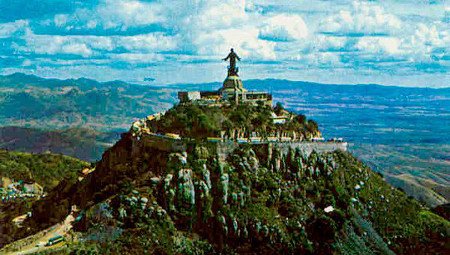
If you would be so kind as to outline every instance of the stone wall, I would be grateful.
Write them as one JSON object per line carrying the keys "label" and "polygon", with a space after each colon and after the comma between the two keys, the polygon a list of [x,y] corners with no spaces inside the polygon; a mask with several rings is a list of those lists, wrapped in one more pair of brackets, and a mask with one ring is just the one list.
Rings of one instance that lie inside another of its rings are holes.
{"label": "stone wall", "polygon": [[136,137],[135,138],[134,143],[143,143],[144,147],[157,149],[157,150],[169,152],[182,152],[186,150],[186,143],[181,140],[176,139],[168,138],[161,136],[154,135],[148,134],[143,134],[143,135]]}
{"label": "stone wall", "polygon": [[[283,154],[287,154],[290,148],[294,150],[297,148],[309,155],[313,150],[320,153],[338,150],[347,151],[348,145],[346,142],[304,142],[306,141],[298,142],[279,142],[257,143],[236,143],[232,141],[228,141],[226,142],[204,142],[208,144],[208,148],[216,151],[213,152],[218,154],[221,160],[225,160],[229,154],[233,152],[238,147],[247,144],[253,147],[259,147],[259,149],[267,150],[270,148],[276,147],[280,149]],[[161,136],[147,134],[140,137],[137,142],[144,142],[145,147],[155,148],[156,149],[169,152],[182,152],[187,150],[189,146],[187,141],[169,138]]]}
{"label": "stone wall", "polygon": [[272,145],[279,147],[285,155],[287,153],[289,149],[289,148],[294,149],[298,148],[302,151],[306,152],[308,155],[313,151],[315,151],[321,153],[325,152],[329,152],[337,150],[347,151],[348,144],[345,142],[338,143],[334,142],[286,142],[282,143],[277,143]]}

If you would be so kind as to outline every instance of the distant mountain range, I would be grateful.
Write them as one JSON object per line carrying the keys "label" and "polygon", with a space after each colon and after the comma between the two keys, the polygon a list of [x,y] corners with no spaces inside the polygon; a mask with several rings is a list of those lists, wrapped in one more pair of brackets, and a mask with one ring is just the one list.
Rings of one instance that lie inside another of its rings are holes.
{"label": "distant mountain range", "polygon": [[153,112],[168,108],[174,101],[173,95],[167,90],[154,87],[137,85],[116,81],[102,83],[87,79],[70,79],[66,80],[46,79],[31,75],[17,73],[7,76],[0,76],[0,126],[12,126],[33,127],[43,129],[55,129],[79,127],[105,131],[128,129],[130,117],[143,117]]}
{"label": "distant mountain range", "polygon": [[114,144],[114,142],[120,138],[120,134],[112,132],[106,133],[95,131],[91,129],[77,128],[73,128],[62,130],[44,130],[32,128],[16,127],[0,127],[0,148],[11,150],[36,153],[49,153],[49,152],[67,155],[88,161],[93,162],[101,158],[103,152]]}
{"label": "distant mountain range", "polygon": [[[317,121],[325,138],[342,137],[351,143],[351,150],[374,169],[384,174],[389,182],[403,189],[410,194],[432,206],[450,201],[450,135],[450,101],[450,88],[440,89],[393,87],[374,85],[338,85],[282,80],[244,80],[244,86],[250,90],[263,90],[273,94],[274,102],[282,102],[286,108],[305,115]],[[18,73],[6,76],[0,76],[0,127],[0,147],[17,150],[36,152],[50,151],[70,155],[89,161],[98,160],[103,150],[117,139],[119,133],[129,129],[130,119],[142,117],[168,108],[176,101],[176,92],[180,90],[206,90],[217,89],[222,85],[218,82],[203,84],[178,84],[163,86],[145,86],[116,81],[102,83],[87,79],[68,80],[46,79],[30,75]],[[15,128],[10,126],[25,127],[29,129]]]}

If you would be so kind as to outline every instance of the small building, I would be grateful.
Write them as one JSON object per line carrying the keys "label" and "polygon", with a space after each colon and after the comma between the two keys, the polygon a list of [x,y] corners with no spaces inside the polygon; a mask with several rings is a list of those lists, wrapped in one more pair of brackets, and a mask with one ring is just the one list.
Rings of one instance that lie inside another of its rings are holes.
{"label": "small building", "polygon": [[23,186],[23,191],[27,193],[40,194],[44,193],[43,192],[43,187],[41,186],[37,183],[24,183]]}
{"label": "small building", "polygon": [[272,113],[271,117],[274,124],[284,124],[289,118],[289,116],[284,116],[286,115],[279,116],[272,112]]}
{"label": "small building", "polygon": [[198,100],[202,98],[201,97],[200,91],[193,91],[191,92],[178,92],[178,97],[181,102],[185,102]]}
{"label": "small building", "polygon": [[325,139],[322,137],[314,137],[310,139],[312,140],[310,141],[317,142],[325,142]]}

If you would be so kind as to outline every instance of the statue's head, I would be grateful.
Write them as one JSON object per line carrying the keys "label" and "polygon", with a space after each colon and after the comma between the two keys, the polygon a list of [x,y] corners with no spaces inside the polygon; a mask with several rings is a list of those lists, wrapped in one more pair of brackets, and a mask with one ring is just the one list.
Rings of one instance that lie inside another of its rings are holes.
{"label": "statue's head", "polygon": [[234,50],[235,49],[231,48],[231,52],[234,52]]}

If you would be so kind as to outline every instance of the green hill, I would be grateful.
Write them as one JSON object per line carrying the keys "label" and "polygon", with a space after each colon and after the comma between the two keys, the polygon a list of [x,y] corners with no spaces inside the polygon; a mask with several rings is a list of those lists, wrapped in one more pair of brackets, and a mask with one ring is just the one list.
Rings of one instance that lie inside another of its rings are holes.
{"label": "green hill", "polygon": [[[107,151],[96,165],[96,170],[81,181],[64,182],[59,185],[44,198],[33,205],[32,216],[23,223],[27,228],[20,231],[11,230],[7,233],[15,240],[63,221],[74,204],[81,211],[80,218],[74,225],[73,235],[78,237],[78,242],[70,242],[68,247],[55,251],[55,253],[94,254],[212,254],[433,254],[446,254],[449,248],[450,223],[429,211],[414,199],[387,184],[380,175],[374,172],[349,153],[341,151],[310,151],[300,143],[261,143],[209,142],[204,139],[179,139],[165,138],[145,132],[137,133],[132,129]],[[201,125],[200,121],[206,118],[199,114],[183,120],[181,127],[193,125],[189,130],[197,130],[203,126],[205,135],[216,130],[216,126]],[[170,114],[150,123],[159,126],[171,119]],[[264,110],[250,105],[246,111],[259,113]],[[212,112],[221,111],[217,108],[203,109],[207,116]],[[238,123],[231,118],[232,126],[237,127]],[[176,115],[181,114],[175,106]]]}
{"label": "green hill", "polygon": [[[270,90],[275,100],[283,102],[289,109],[306,114],[322,124],[324,137],[342,137],[353,143],[351,151],[375,170],[384,174],[397,177],[388,179],[393,185],[397,185],[431,207],[442,202],[444,197],[448,202],[449,177],[447,173],[449,149],[448,140],[440,134],[448,134],[447,125],[440,125],[447,115],[449,89],[410,88],[372,85],[350,85],[346,86],[271,79],[244,81],[249,90]],[[119,81],[101,82],[83,78],[63,80],[41,78],[36,76],[17,73],[0,77],[0,126],[10,131],[0,131],[0,144],[3,148],[40,153],[49,150],[56,153],[62,153],[90,161],[97,161],[108,145],[117,139],[108,140],[106,144],[102,139],[86,139],[75,132],[73,138],[66,136],[61,138],[51,130],[45,135],[48,130],[81,129],[90,129],[99,132],[123,132],[132,118],[141,118],[169,107],[174,103],[177,90],[206,90],[217,89],[221,83],[197,84],[182,84],[160,87],[135,85]],[[17,131],[17,136],[11,126],[40,129],[31,136],[24,136],[27,132]],[[414,176],[415,180],[411,182],[401,178],[404,173]],[[422,185],[422,179],[434,181],[439,185]],[[424,114],[428,116],[426,121],[422,120]]]}
{"label": "green hill", "polygon": [[49,191],[57,185],[63,179],[75,180],[78,175],[78,172],[85,167],[90,167],[89,163],[73,158],[66,156],[47,153],[43,154],[33,154],[21,152],[17,152],[0,149],[0,177],[7,177],[16,181],[20,180],[36,182],[43,186],[45,190]]}
{"label": "green hill", "polygon": [[[184,137],[199,139],[204,139],[208,137],[219,137],[223,136],[231,138],[238,138],[236,137],[248,138],[252,136],[252,133],[262,138],[266,138],[278,134],[295,135],[297,139],[307,139],[319,135],[318,126],[316,122],[312,120],[308,120],[304,115],[299,115],[286,111],[280,104],[273,108],[262,104],[254,106],[245,104],[216,107],[205,106],[194,104],[179,104],[169,110],[162,116],[149,121],[146,125],[150,127],[150,131],[157,133],[172,133],[179,134]],[[274,124],[272,118],[272,113],[286,118],[284,124]]]}

